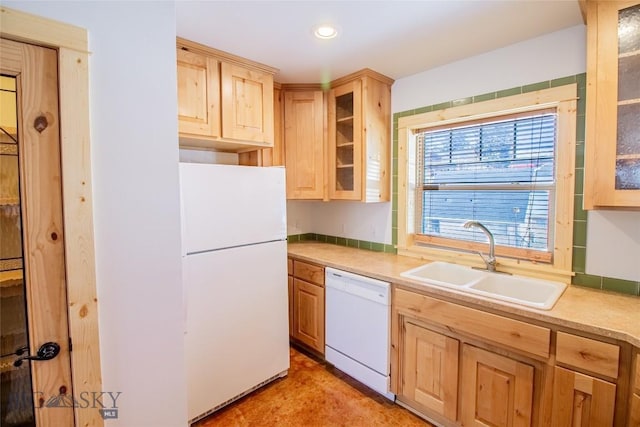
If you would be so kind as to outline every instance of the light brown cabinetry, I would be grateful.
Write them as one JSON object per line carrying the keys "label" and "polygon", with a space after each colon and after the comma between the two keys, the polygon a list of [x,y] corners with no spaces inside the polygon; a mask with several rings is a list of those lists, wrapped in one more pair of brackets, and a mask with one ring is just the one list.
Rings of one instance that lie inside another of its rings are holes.
{"label": "light brown cabinetry", "polygon": [[640,426],[640,360],[634,358],[631,364],[631,347],[617,341],[587,337],[544,324],[538,325],[436,298],[396,286],[392,306],[391,352],[392,356],[391,384],[399,403],[409,407],[433,421],[448,426],[581,426],[604,427],[628,425],[636,427]]}
{"label": "light brown cabinetry", "polygon": [[[619,346],[563,332],[558,332],[556,342],[556,362],[567,367],[555,366],[552,418],[554,425],[561,426],[613,426],[616,398],[616,385],[612,381],[616,381],[618,373],[620,350]],[[606,381],[589,374],[610,377],[611,381]],[[573,369],[581,370],[588,373],[579,373]]]}
{"label": "light brown cabinetry", "polygon": [[[396,287],[394,294],[392,328],[392,371],[392,384],[400,402],[422,412],[431,419],[444,425],[485,426],[522,426],[543,425],[542,420],[545,416],[539,408],[543,399],[543,384],[548,376],[548,369],[543,360],[549,357],[551,333],[549,329],[452,303]],[[489,348],[499,348],[495,352]]]}
{"label": "light brown cabinetry", "polygon": [[325,172],[324,119],[324,111],[323,92],[319,89],[295,89],[289,86],[284,93],[284,138],[286,165],[286,183],[288,199],[322,199],[324,195]]}
{"label": "light brown cabinetry", "polygon": [[403,396],[453,421],[457,418],[458,377],[458,365],[459,341],[428,329],[409,319],[404,320],[404,347],[402,365],[402,392]]}
{"label": "light brown cabinetry", "polygon": [[640,208],[640,130],[637,125],[640,120],[640,6],[639,0],[613,1],[588,0],[586,4],[587,10],[587,84],[585,172],[584,204],[586,209],[602,207],[627,207]]}
{"label": "light brown cabinetry", "polygon": [[629,418],[628,427],[640,427],[640,353],[636,349],[635,363],[635,367],[633,371],[631,383],[631,388],[632,388],[630,401]]}
{"label": "light brown cabinetry", "polygon": [[328,149],[329,199],[354,200],[365,202],[389,201],[390,172],[390,105],[392,80],[371,70],[364,70],[332,82],[332,88],[329,93],[328,102]]}
{"label": "light brown cabinetry", "polygon": [[219,69],[219,61],[214,58],[191,52],[187,50],[177,49],[178,113],[179,132],[183,134],[196,135],[207,137],[215,137],[220,135],[220,100]]}
{"label": "light brown cabinetry", "polygon": [[319,85],[283,85],[285,101],[284,114],[284,139],[287,174],[287,198],[292,199],[337,200],[353,200],[365,202],[380,202],[390,200],[390,130],[391,120],[390,109],[392,80],[367,68],[331,82],[329,91],[324,93]]}
{"label": "light brown cabinetry", "polygon": [[290,277],[290,298],[289,303],[290,335],[293,340],[304,345],[320,354],[324,354],[324,337],[325,323],[324,319],[325,307],[324,267],[293,259],[292,263],[293,273]]}
{"label": "light brown cabinetry", "polygon": [[183,39],[177,39],[178,122],[181,147],[201,149],[214,149],[224,151],[243,151],[259,148],[272,147],[274,138],[274,102],[273,75],[276,69]]}
{"label": "light brown cabinetry", "polygon": [[613,425],[616,391],[616,385],[584,374],[556,366],[555,373],[553,395],[553,425],[560,427],[566,426],[605,427]]}
{"label": "light brown cabinetry", "polygon": [[464,345],[462,353],[462,369],[461,386],[462,398],[461,405],[462,423],[466,426],[532,426],[532,416],[534,392],[534,370],[533,366],[469,345]]}

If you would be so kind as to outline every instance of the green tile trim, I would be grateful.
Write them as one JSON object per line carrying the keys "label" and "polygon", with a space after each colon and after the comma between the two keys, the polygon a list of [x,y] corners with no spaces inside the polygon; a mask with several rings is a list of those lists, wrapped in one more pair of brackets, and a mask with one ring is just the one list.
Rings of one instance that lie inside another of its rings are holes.
{"label": "green tile trim", "polygon": [[496,97],[499,98],[516,95],[522,93],[522,88],[520,87],[515,87],[517,88],[513,88],[499,91],[496,93]]}
{"label": "green tile trim", "polygon": [[473,103],[481,102],[489,100],[492,100],[497,98],[497,94],[496,92],[493,92],[489,93],[473,96]]}
{"label": "green tile trim", "polygon": [[576,169],[580,168],[584,168],[584,159],[585,147],[584,143],[578,143],[576,144],[575,157],[575,165]]}
{"label": "green tile trim", "polygon": [[638,296],[640,293],[639,287],[640,283],[638,282],[619,279],[603,277],[602,280],[602,289],[627,294]]}
{"label": "green tile trim", "polygon": [[452,102],[450,101],[442,103],[433,105],[432,107],[433,111],[443,110],[444,109],[449,108],[452,106]]}
{"label": "green tile trim", "polygon": [[451,101],[451,106],[454,107],[470,104],[474,102],[474,98],[472,97],[468,97],[466,98],[462,98]]}
{"label": "green tile trim", "polygon": [[577,195],[584,195],[583,190],[584,184],[583,186],[584,178],[584,170],[581,168],[576,168],[575,171],[575,190],[574,194]]}
{"label": "green tile trim", "polygon": [[573,249],[573,256],[572,258],[573,264],[572,268],[574,272],[579,273],[585,273],[586,267],[586,248],[582,247],[574,246]]}
{"label": "green tile trim", "polygon": [[388,245],[383,243],[346,238],[315,233],[304,233],[306,234],[293,235],[289,235],[287,239],[289,243],[293,243],[305,241],[315,241],[362,249],[378,252],[396,253],[396,248],[392,245]]}
{"label": "green tile trim", "polygon": [[586,221],[574,221],[573,228],[573,247],[586,247],[587,235],[587,225]]}
{"label": "green tile trim", "polygon": [[573,75],[575,76],[571,76],[555,79],[550,81],[550,87],[556,87],[576,83],[577,80],[577,76]]}
{"label": "green tile trim", "polygon": [[572,284],[596,289],[602,289],[602,279],[600,276],[596,276],[582,273],[575,273],[577,274],[573,277]]}
{"label": "green tile trim", "polygon": [[541,82],[522,86],[522,93],[527,93],[550,88],[550,81],[543,81],[545,82]]}

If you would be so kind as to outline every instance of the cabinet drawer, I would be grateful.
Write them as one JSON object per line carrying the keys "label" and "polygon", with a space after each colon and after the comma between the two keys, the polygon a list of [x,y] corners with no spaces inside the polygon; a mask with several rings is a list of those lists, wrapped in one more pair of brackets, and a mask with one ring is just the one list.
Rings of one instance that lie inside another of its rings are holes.
{"label": "cabinet drawer", "polygon": [[290,258],[288,258],[287,269],[288,267],[288,275],[293,275],[293,260]]}
{"label": "cabinet drawer", "polygon": [[433,298],[413,292],[397,289],[395,293],[394,305],[396,309],[417,316],[426,321],[439,323],[456,332],[465,333],[540,357],[548,358],[550,345],[550,329],[511,319]]}
{"label": "cabinet drawer", "polygon": [[324,286],[324,268],[320,266],[296,260],[293,260],[293,275],[296,277],[321,286]]}
{"label": "cabinet drawer", "polygon": [[562,332],[557,332],[557,338],[556,361],[581,369],[613,378],[617,378],[618,374],[619,354],[619,346],[606,343]]}

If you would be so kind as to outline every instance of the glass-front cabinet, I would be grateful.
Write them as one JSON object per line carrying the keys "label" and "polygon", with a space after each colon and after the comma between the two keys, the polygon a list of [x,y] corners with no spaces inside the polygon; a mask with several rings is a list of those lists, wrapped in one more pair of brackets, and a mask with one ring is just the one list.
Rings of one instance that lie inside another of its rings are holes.
{"label": "glass-front cabinet", "polygon": [[588,40],[585,173],[584,204],[586,209],[614,207],[640,208],[640,0],[627,1],[587,1],[587,14]]}
{"label": "glass-front cabinet", "polygon": [[353,200],[365,202],[380,202],[389,200],[390,174],[390,99],[392,79],[370,70],[366,69],[334,81],[328,99],[328,169],[329,179],[328,198],[334,200]]}

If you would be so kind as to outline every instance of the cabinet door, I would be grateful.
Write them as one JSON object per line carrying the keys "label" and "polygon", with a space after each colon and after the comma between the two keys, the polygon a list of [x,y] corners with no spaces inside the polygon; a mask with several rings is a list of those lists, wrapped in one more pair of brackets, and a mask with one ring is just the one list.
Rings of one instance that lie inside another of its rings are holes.
{"label": "cabinet door", "polygon": [[220,106],[219,65],[218,61],[212,58],[190,52],[182,49],[177,49],[178,111],[178,125],[180,133],[215,137],[220,136]]}
{"label": "cabinet door", "polygon": [[532,417],[534,368],[524,363],[468,345],[463,346],[462,376],[460,380],[462,392],[461,413],[463,425],[468,426],[530,426]]}
{"label": "cabinet door", "polygon": [[634,393],[632,395],[630,409],[629,420],[629,424],[628,422],[629,427],[640,427],[640,395]]}
{"label": "cabinet door", "polygon": [[553,403],[552,416],[554,426],[563,427],[579,426],[588,427],[608,427],[613,425],[616,388],[614,384],[563,368],[556,367],[554,373]]}
{"label": "cabinet door", "polygon": [[459,341],[434,332],[405,320],[404,327],[405,338],[403,351],[402,378],[402,395],[440,414],[453,421],[457,420],[457,409],[458,357]]}
{"label": "cabinet door", "polygon": [[273,105],[273,78],[271,74],[241,67],[237,65],[221,62],[222,125],[222,133],[224,138],[255,142],[262,142],[266,145],[273,145],[274,128]]}
{"label": "cabinet door", "polygon": [[294,279],[293,287],[294,291],[294,329],[293,334],[294,338],[307,345],[311,348],[321,353],[324,353],[324,288],[295,278]]}
{"label": "cabinet door", "polygon": [[585,180],[585,208],[601,206],[640,207],[640,130],[637,125],[640,119],[640,1],[609,1],[587,2],[588,12],[588,39],[587,90]]}
{"label": "cabinet door", "polygon": [[292,276],[288,276],[288,302],[289,324],[289,335],[293,337],[294,323],[294,303],[293,284],[293,280],[294,280]]}
{"label": "cabinet door", "polygon": [[329,163],[328,167],[329,179],[329,199],[363,200],[362,187],[363,183],[362,138],[363,131],[362,112],[362,84],[360,79],[338,86],[330,91],[328,109],[329,135]]}
{"label": "cabinet door", "polygon": [[321,91],[297,91],[295,92],[285,92],[284,109],[284,128],[287,198],[292,199],[322,199],[324,195],[324,179],[325,151],[323,133],[323,96]]}

